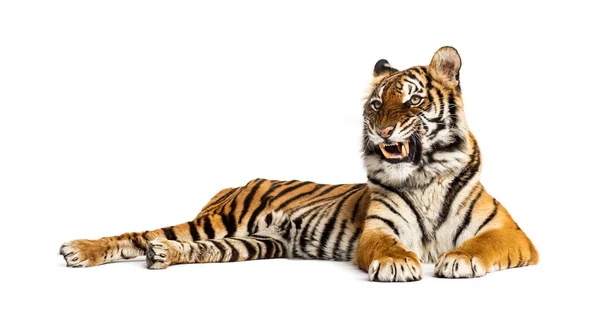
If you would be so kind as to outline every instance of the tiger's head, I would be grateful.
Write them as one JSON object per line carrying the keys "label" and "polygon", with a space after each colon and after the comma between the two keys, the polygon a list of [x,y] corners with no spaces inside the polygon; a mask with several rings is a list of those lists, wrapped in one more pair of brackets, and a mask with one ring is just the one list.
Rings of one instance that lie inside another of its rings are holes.
{"label": "tiger's head", "polygon": [[434,55],[428,66],[417,66],[401,71],[391,67],[387,60],[379,60],[374,67],[374,78],[371,89],[364,105],[364,135],[363,152],[364,162],[369,178],[394,186],[415,187],[427,185],[437,178],[459,170],[468,163],[472,146],[469,140],[469,132],[464,117],[459,78],[459,71],[461,67],[461,58],[454,47],[442,47]]}

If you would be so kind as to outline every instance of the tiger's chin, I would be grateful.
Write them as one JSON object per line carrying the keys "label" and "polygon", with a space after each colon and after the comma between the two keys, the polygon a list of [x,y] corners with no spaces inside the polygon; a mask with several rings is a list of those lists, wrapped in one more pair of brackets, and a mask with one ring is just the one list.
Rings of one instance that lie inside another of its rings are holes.
{"label": "tiger's chin", "polygon": [[408,157],[393,163],[388,160],[383,159],[381,154],[372,153],[364,156],[364,164],[367,171],[368,177],[390,186],[397,187],[411,187],[414,185],[415,175],[418,179],[418,165],[412,163]]}
{"label": "tiger's chin", "polygon": [[370,152],[365,151],[363,158],[365,167],[369,178],[393,187],[416,188],[421,187],[431,182],[432,175],[423,172],[422,165],[423,144],[417,134],[410,137],[407,141],[401,142],[382,143],[370,148]]}

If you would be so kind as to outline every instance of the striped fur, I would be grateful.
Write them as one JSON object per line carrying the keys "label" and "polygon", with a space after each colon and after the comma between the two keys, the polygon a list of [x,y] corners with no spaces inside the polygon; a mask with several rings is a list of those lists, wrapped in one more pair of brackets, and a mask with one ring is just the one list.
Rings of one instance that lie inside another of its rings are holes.
{"label": "striped fur", "polygon": [[[481,155],[474,136],[469,132],[464,116],[459,80],[460,58],[454,48],[446,47],[437,51],[429,66],[420,66],[401,71],[392,68],[387,61],[381,60],[375,65],[373,88],[364,108],[364,161],[369,181],[365,184],[326,185],[300,181],[280,181],[256,179],[241,187],[224,189],[214,196],[193,220],[177,225],[150,231],[130,233],[93,240],[75,240],[64,244],[60,250],[69,267],[85,267],[145,255],[148,269],[162,269],[174,264],[240,261],[271,258],[296,258],[353,261],[362,269],[368,272],[370,281],[412,281],[422,279],[421,263],[436,263],[435,272],[437,276],[453,278],[482,276],[490,271],[536,264],[539,257],[532,243],[512,219],[504,207],[487,193],[479,181]],[[378,144],[410,143],[410,150],[405,159],[387,159]]]}
{"label": "striped fur", "polygon": [[[435,263],[435,276],[452,278],[484,276],[489,271],[537,264],[538,254],[532,243],[512,219],[504,207],[486,192],[479,180],[481,168],[481,154],[475,138],[469,131],[464,114],[459,79],[460,57],[454,48],[444,47],[436,52],[429,66],[418,66],[402,71],[395,70],[384,60],[380,60],[375,68],[373,88],[364,108],[364,161],[368,175],[371,198],[356,255],[358,267],[368,272],[370,280],[387,281],[412,281],[421,279],[420,262]],[[409,142],[413,156],[408,155],[402,162],[395,162],[385,156],[378,144],[388,144]]]}
{"label": "striped fur", "polygon": [[326,185],[300,181],[275,181],[263,179],[256,179],[241,187],[222,190],[207,204],[194,220],[181,224],[150,231],[126,234],[94,240],[76,240],[64,244],[60,249],[70,267],[93,266],[122,259],[131,258],[146,254],[148,267],[153,269],[164,268],[172,264],[203,262],[228,262],[281,257],[315,259],[342,260],[347,261],[353,258],[365,213],[369,203],[369,192],[366,184]]}

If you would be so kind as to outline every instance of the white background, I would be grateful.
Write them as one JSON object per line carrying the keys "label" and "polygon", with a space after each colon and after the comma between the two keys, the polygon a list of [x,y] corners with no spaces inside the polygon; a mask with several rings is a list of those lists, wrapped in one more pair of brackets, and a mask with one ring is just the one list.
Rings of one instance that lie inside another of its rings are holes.
{"label": "white background", "polygon": [[[352,3],[225,1],[5,1],[0,4],[0,176],[2,295],[0,302],[14,308],[32,305],[67,308],[148,307],[224,308],[249,307],[349,307],[390,308],[412,306],[485,307],[576,304],[581,307],[598,306],[591,289],[598,277],[598,162],[596,155],[599,104],[598,23],[597,9],[571,1],[567,3],[513,3],[460,5],[414,1]],[[424,280],[412,284],[381,284],[368,282],[365,274],[349,263],[317,261],[276,260],[239,263],[174,266],[163,271],[146,271],[142,259],[87,269],[68,269],[57,252],[61,242],[78,238],[92,238],[171,225],[192,219],[211,196],[222,188],[241,185],[255,177],[309,180],[325,183],[350,183],[366,181],[360,157],[362,99],[376,61],[383,57],[399,68],[428,64],[434,52],[443,45],[456,46],[463,59],[461,77],[468,123],[479,141],[484,160],[482,180],[488,191],[504,204],[540,250],[539,266],[493,273],[476,280],[449,280],[432,278],[432,266],[426,266]]]}

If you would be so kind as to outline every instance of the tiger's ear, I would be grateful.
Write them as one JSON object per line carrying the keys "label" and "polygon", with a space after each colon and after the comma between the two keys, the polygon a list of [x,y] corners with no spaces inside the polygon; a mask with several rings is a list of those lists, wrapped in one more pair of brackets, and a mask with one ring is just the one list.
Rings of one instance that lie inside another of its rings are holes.
{"label": "tiger's ear", "polygon": [[459,71],[461,67],[461,59],[456,49],[450,46],[440,47],[434,55],[429,66],[429,72],[434,79],[447,85],[454,87],[458,85],[459,77]]}
{"label": "tiger's ear", "polygon": [[383,59],[380,60],[376,62],[373,73],[374,77],[378,77],[384,74],[389,74],[398,71],[398,70],[392,67],[391,66],[387,60]]}

